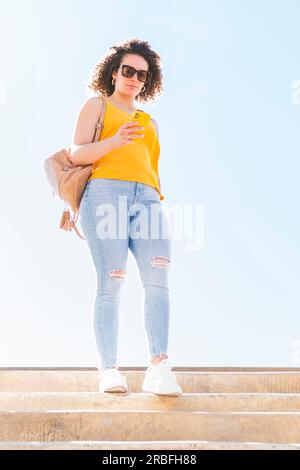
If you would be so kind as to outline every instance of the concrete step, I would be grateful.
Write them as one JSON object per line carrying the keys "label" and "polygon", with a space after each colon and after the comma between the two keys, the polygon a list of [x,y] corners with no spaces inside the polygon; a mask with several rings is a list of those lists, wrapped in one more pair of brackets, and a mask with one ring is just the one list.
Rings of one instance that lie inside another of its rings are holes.
{"label": "concrete step", "polygon": [[[174,371],[184,393],[240,392],[300,393],[300,371],[278,371],[236,371]],[[0,392],[26,392],[30,391],[51,392],[94,392],[98,390],[98,371],[82,370],[83,371],[64,370],[2,370],[0,372]],[[128,378],[129,392],[140,392],[145,372],[143,371],[122,370],[121,372]]]}
{"label": "concrete step", "polygon": [[207,449],[275,449],[300,450],[300,369],[260,368],[185,368],[173,369],[184,392],[180,397],[159,396],[142,392],[145,369],[121,368],[120,370],[128,379],[129,393],[98,393],[99,372],[95,369],[17,369],[1,368],[0,373],[0,449],[102,449],[106,450],[121,449],[150,449],[154,450]]}
{"label": "concrete step", "polygon": [[64,442],[56,441],[48,442],[30,441],[26,442],[10,441],[0,441],[0,450],[300,450],[300,444],[286,444],[270,443],[248,442],[227,442],[205,441],[76,441]]}
{"label": "concrete step", "polygon": [[186,393],[179,397],[159,396],[144,392],[136,393],[110,393],[88,392],[0,392],[0,410],[28,411],[39,410],[80,410],[84,411],[103,410],[157,410],[166,411],[170,410],[179,411],[223,411],[246,411],[250,412],[263,411],[300,412],[300,394],[274,393]]}
{"label": "concrete step", "polygon": [[0,440],[5,441],[101,441],[117,441],[190,440],[252,442],[285,443],[300,443],[300,412],[234,412],[170,411],[166,412],[156,411],[144,411],[96,410],[86,411],[76,410],[60,411],[54,410],[44,411],[0,411]]}

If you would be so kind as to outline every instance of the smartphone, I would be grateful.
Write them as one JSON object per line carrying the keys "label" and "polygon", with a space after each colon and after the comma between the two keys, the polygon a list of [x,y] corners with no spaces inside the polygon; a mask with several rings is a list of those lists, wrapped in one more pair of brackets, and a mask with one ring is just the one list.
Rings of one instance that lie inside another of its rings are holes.
{"label": "smartphone", "polygon": [[[136,110],[132,113],[131,117],[133,122],[138,122],[139,125],[145,127],[150,119],[151,115],[141,110]],[[138,130],[134,133],[139,134],[144,134],[145,130],[146,129],[142,130]],[[139,136],[138,138],[134,138],[133,140],[141,140],[141,138]]]}

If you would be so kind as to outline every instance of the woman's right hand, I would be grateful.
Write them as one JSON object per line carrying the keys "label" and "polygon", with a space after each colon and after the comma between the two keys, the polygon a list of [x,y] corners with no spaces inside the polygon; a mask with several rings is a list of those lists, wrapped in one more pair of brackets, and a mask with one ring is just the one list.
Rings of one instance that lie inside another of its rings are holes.
{"label": "woman's right hand", "polygon": [[143,138],[145,134],[135,134],[135,132],[144,130],[144,127],[139,125],[139,123],[135,122],[129,121],[120,126],[120,127],[116,133],[112,136],[112,140],[114,144],[114,147],[117,148],[121,147],[125,145],[134,143],[134,138]]}

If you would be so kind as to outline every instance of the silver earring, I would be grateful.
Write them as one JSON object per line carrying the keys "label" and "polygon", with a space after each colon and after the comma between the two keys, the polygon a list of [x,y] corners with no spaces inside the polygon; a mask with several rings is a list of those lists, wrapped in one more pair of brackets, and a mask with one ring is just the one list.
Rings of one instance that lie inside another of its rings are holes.
{"label": "silver earring", "polygon": [[116,84],[115,83],[115,78],[113,78],[112,81],[112,85]]}
{"label": "silver earring", "polygon": [[[145,87],[144,85],[140,92],[141,93],[145,91]],[[144,89],[143,90],[143,88],[144,88]]]}

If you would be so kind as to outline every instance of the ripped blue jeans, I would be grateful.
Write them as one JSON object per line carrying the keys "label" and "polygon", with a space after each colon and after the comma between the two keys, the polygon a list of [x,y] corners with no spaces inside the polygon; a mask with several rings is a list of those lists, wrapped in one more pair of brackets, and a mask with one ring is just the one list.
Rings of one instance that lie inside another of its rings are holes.
{"label": "ripped blue jeans", "polygon": [[81,226],[89,248],[97,276],[97,287],[94,308],[94,331],[101,362],[101,369],[117,367],[117,348],[119,305],[121,287],[126,275],[126,267],[129,248],[135,258],[144,290],[144,325],[147,336],[150,355],[168,358],[169,312],[170,308],[169,297],[168,274],[171,259],[171,244],[168,220],[156,189],[143,183],[114,179],[96,178],[88,181],[82,197],[79,210]]}

